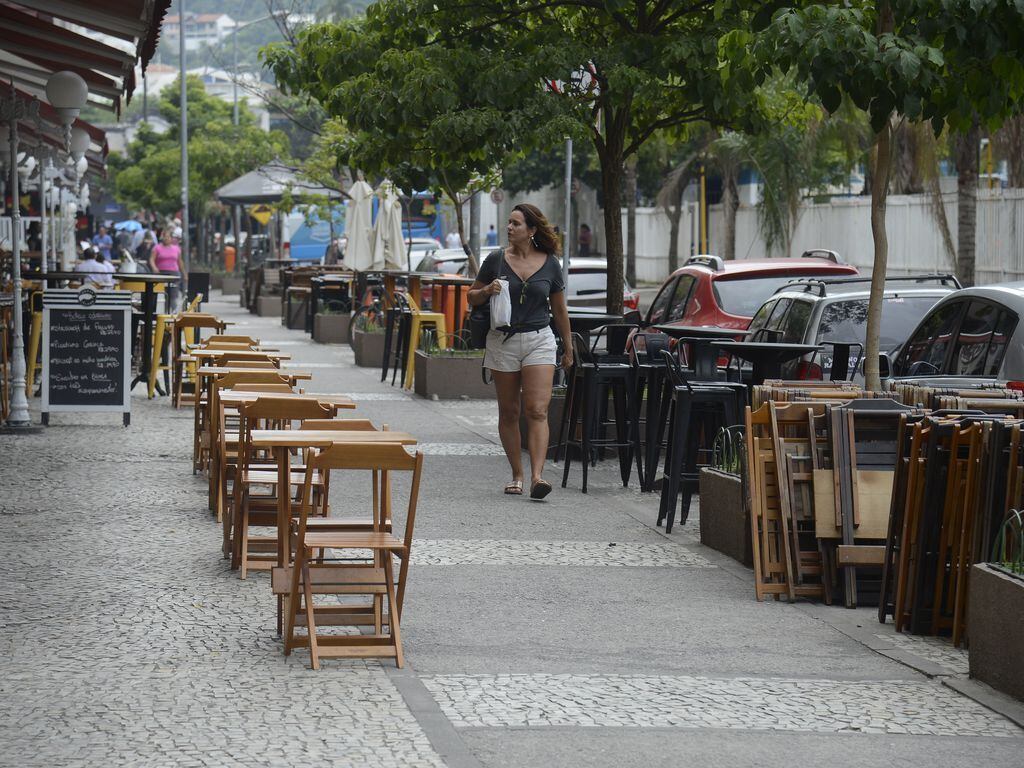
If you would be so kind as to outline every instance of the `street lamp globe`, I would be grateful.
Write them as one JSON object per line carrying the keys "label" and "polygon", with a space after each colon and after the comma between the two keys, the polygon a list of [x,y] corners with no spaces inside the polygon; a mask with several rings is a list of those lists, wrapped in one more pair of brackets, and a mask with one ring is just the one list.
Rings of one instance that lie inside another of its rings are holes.
{"label": "street lamp globe", "polygon": [[75,170],[78,177],[81,178],[87,172],[88,168],[88,160],[83,156],[78,158],[75,164]]}
{"label": "street lamp globe", "polygon": [[76,162],[84,159],[84,154],[88,149],[91,142],[91,138],[86,130],[77,126],[71,130],[70,149],[69,151]]}
{"label": "street lamp globe", "polygon": [[78,115],[87,102],[88,94],[88,87],[84,79],[75,72],[65,70],[55,73],[48,79],[45,87],[47,99],[58,115],[65,126],[70,125]]}

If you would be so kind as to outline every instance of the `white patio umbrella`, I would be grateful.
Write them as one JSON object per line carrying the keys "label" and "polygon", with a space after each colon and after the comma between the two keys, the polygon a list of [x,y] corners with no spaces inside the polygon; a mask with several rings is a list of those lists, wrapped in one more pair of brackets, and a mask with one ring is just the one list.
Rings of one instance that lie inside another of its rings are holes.
{"label": "white patio umbrella", "polygon": [[402,227],[402,205],[398,190],[392,181],[384,180],[376,191],[379,202],[378,213],[374,228],[373,247],[373,261],[375,269],[408,269],[406,249]]}
{"label": "white patio umbrella", "polygon": [[373,268],[374,264],[372,245],[372,204],[373,188],[361,178],[353,184],[348,191],[350,198],[346,215],[346,231],[347,241],[344,260],[346,267],[357,270],[365,270]]}

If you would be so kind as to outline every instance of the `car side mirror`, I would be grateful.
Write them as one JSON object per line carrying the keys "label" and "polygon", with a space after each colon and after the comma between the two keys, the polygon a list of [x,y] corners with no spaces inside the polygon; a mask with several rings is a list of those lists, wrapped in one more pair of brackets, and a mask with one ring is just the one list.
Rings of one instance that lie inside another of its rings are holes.
{"label": "car side mirror", "polygon": [[879,379],[887,379],[892,377],[892,362],[888,353],[883,352],[879,354]]}

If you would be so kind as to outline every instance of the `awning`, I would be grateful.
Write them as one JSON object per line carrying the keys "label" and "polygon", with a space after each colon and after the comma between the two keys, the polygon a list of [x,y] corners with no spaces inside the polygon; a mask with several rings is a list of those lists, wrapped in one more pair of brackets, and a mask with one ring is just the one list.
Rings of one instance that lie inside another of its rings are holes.
{"label": "awning", "polygon": [[297,169],[278,162],[272,162],[258,168],[224,185],[214,193],[222,204],[239,205],[273,204],[281,201],[286,191],[296,197],[307,196],[323,196],[333,199],[342,199],[346,196],[341,192],[300,178]]}
{"label": "awning", "polygon": [[0,0],[0,77],[13,83],[20,89],[45,102],[45,82],[55,72],[65,70],[76,72],[84,79],[89,89],[90,103],[120,113],[122,95],[129,102],[135,87],[135,63],[141,59],[143,70],[155,51],[162,20],[172,0],[27,0]]}

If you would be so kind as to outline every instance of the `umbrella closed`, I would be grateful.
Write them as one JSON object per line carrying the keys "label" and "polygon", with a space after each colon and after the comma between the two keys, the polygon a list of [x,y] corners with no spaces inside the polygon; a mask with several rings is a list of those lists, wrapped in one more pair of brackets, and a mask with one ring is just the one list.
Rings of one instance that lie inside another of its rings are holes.
{"label": "umbrella closed", "polygon": [[350,198],[346,215],[346,230],[347,242],[344,261],[349,268],[356,270],[373,269],[372,236],[372,204],[373,188],[361,179],[352,185],[349,191]]}
{"label": "umbrella closed", "polygon": [[373,257],[374,267],[380,269],[408,269],[406,248],[402,228],[402,205],[398,191],[393,182],[385,180],[376,191],[379,201],[378,213],[374,228],[373,247]]}

